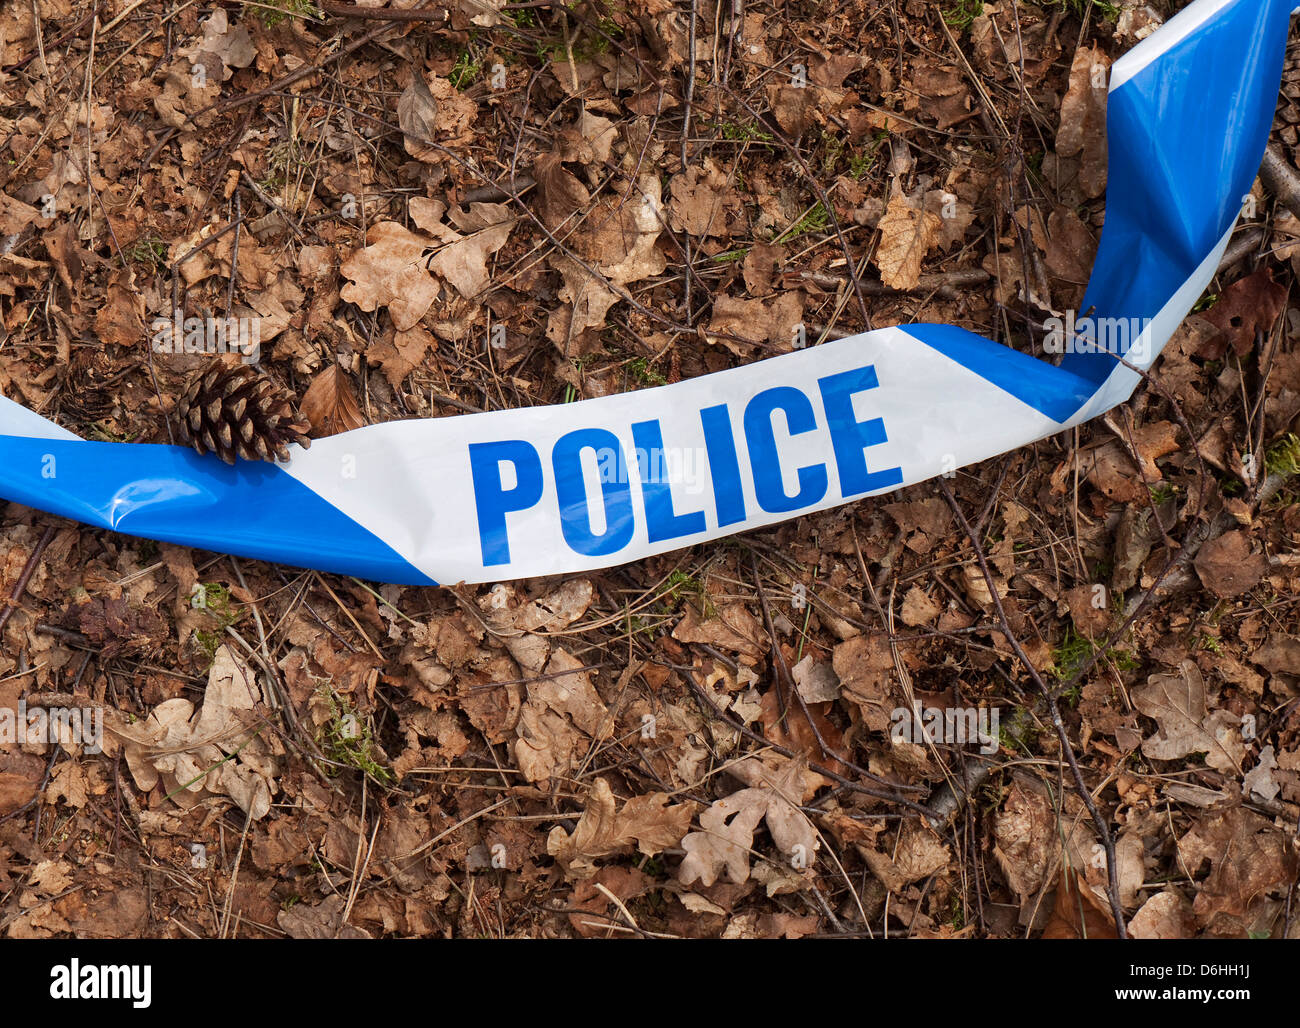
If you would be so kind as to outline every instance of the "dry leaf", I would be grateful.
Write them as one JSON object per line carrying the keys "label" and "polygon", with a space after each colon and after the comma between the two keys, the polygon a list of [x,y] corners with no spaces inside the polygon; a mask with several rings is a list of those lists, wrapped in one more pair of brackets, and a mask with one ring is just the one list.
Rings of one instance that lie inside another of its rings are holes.
{"label": "dry leaf", "polygon": [[547,851],[556,858],[570,877],[585,878],[596,874],[595,859],[629,851],[634,844],[640,853],[651,856],[678,845],[688,830],[695,808],[693,802],[671,804],[669,795],[660,791],[628,799],[620,809],[606,779],[599,777],[588,795],[585,810],[572,835],[559,825],[552,829],[547,840]]}
{"label": "dry leaf", "polygon": [[915,204],[900,192],[893,196],[878,226],[881,237],[874,259],[885,285],[903,291],[914,289],[919,284],[922,261],[936,241],[941,225],[941,219],[933,213]]}
{"label": "dry leaf", "polygon": [[[178,51],[180,55],[189,59],[193,65],[202,65],[206,68],[215,65],[220,68],[219,80],[227,81],[233,76],[234,70],[247,67],[253,63],[257,53],[249,33],[242,25],[229,25],[227,11],[218,7],[201,24],[202,38],[192,46]],[[215,62],[203,60],[206,54],[216,58]]]}
{"label": "dry leaf", "polygon": [[337,364],[332,364],[317,375],[299,405],[301,414],[309,420],[312,426],[312,438],[320,438],[364,426],[366,421],[360,410],[349,378]]}
{"label": "dry leaf", "polygon": [[198,713],[189,699],[177,698],[161,702],[144,721],[129,724],[119,715],[106,717],[105,726],[124,742],[126,762],[139,789],[148,792],[160,783],[178,804],[188,807],[216,794],[229,796],[253,821],[266,817],[275,791],[283,749],[275,736],[264,731],[264,715],[256,710],[263,702],[261,687],[254,671],[226,645],[217,649]]}
{"label": "dry leaf", "polygon": [[909,885],[933,874],[947,865],[952,855],[950,849],[926,826],[919,821],[908,821],[902,826],[896,845],[887,853],[860,847],[860,852],[873,873],[890,892],[900,893]]}
{"label": "dry leaf", "polygon": [[679,881],[686,886],[698,880],[705,887],[712,885],[723,872],[731,882],[741,884],[750,877],[749,855],[758,823],[764,818],[783,862],[792,863],[800,869],[811,866],[819,842],[814,828],[796,804],[802,791],[801,782],[804,765],[802,761],[788,761],[781,773],[775,773],[753,758],[746,758],[729,769],[733,773],[761,783],[715,802],[699,816],[700,831],[687,834],[680,844],[687,853],[678,870]]}
{"label": "dry leaf", "polygon": [[724,294],[715,297],[707,338],[709,342],[721,344],[739,356],[748,356],[754,347],[765,342],[776,352],[791,352],[795,347],[798,332],[803,329],[803,306],[800,294],[786,292],[770,300],[732,298]]}
{"label": "dry leaf", "polygon": [[692,166],[673,177],[670,183],[672,198],[668,205],[671,227],[676,231],[684,231],[692,235],[702,237],[711,235],[725,238],[727,223],[724,207],[736,203],[726,176],[713,162],[706,159],[703,167]]}
{"label": "dry leaf", "polygon": [[1033,787],[1017,776],[1013,781],[1006,799],[994,822],[994,857],[1008,884],[1020,900],[1023,910],[1031,903],[1046,883],[1057,847],[1057,818],[1049,797],[1039,788]]}
{"label": "dry leaf", "polygon": [[349,280],[340,291],[342,299],[355,304],[363,311],[372,312],[380,306],[387,306],[397,330],[409,330],[417,324],[439,295],[440,287],[437,279],[430,274],[425,263],[425,253],[433,244],[429,238],[413,232],[394,222],[378,222],[367,232],[367,246],[356,251],[341,264],[340,271]]}
{"label": "dry leaf", "polygon": [[1128,934],[1135,939],[1181,939],[1192,938],[1195,934],[1195,922],[1190,903],[1181,893],[1171,888],[1150,897],[1127,923]]}
{"label": "dry leaf", "polygon": [[475,297],[489,285],[489,275],[486,264],[487,256],[499,250],[507,241],[516,219],[510,219],[457,239],[442,247],[427,263],[428,269],[444,278],[466,298]]}
{"label": "dry leaf", "polygon": [[522,708],[513,752],[521,772],[529,782],[541,782],[568,771],[576,764],[579,752],[585,752],[590,743],[608,737],[613,727],[606,708],[590,680],[592,672],[577,670],[585,666],[565,650],[556,648],[546,668],[545,676],[527,683],[527,699]]}
{"label": "dry leaf", "polygon": [[1286,307],[1288,290],[1285,285],[1275,282],[1268,267],[1262,265],[1256,272],[1235,282],[1225,290],[1212,308],[1203,317],[1219,330],[1219,334],[1202,345],[1197,352],[1198,356],[1215,360],[1222,359],[1229,347],[1239,357],[1244,357],[1255,349],[1257,333],[1268,335]]}
{"label": "dry leaf", "polygon": [[1078,875],[1063,867],[1059,881],[1053,913],[1041,937],[1045,939],[1114,939],[1118,937],[1108,900],[1101,897]]}
{"label": "dry leaf", "polygon": [[1263,553],[1252,553],[1248,535],[1244,531],[1236,530],[1224,534],[1204,544],[1195,558],[1193,565],[1199,579],[1208,590],[1220,598],[1229,598],[1248,592],[1260,582],[1269,569],[1268,559]]}
{"label": "dry leaf", "polygon": [[1163,760],[1180,759],[1194,753],[1205,753],[1208,765],[1225,773],[1239,774],[1246,749],[1240,734],[1241,719],[1229,711],[1219,709],[1209,714],[1206,686],[1201,672],[1192,660],[1183,660],[1177,674],[1153,674],[1146,685],[1133,689],[1131,695],[1135,708],[1158,722],[1159,730],[1142,743],[1142,752],[1152,759]]}
{"label": "dry leaf", "polygon": [[1296,853],[1285,832],[1255,813],[1236,806],[1223,811],[1207,814],[1178,842],[1179,867],[1195,879],[1206,861],[1211,865],[1210,874],[1201,881],[1192,907],[1200,923],[1207,926],[1219,916],[1239,923],[1227,929],[1235,934],[1241,919],[1248,919],[1252,910],[1265,901],[1269,893],[1284,893],[1288,885],[1294,882],[1297,871]]}
{"label": "dry leaf", "polygon": [[830,663],[823,661],[815,661],[810,653],[790,669],[798,691],[806,703],[815,703],[833,701],[840,699],[840,690],[839,679]]}
{"label": "dry leaf", "polygon": [[438,110],[437,103],[422,76],[417,72],[412,75],[410,83],[399,99],[397,107],[398,121],[404,135],[404,146],[408,154],[422,161],[431,161],[439,155],[439,151],[427,144],[436,137]]}
{"label": "dry leaf", "polygon": [[1094,45],[1076,51],[1072,64],[1067,92],[1061,103],[1059,127],[1056,142],[1057,153],[1064,157],[1079,157],[1079,186],[1087,198],[1100,197],[1106,188],[1107,164],[1106,111],[1108,95],[1108,77],[1106,73],[1110,66],[1110,59]]}

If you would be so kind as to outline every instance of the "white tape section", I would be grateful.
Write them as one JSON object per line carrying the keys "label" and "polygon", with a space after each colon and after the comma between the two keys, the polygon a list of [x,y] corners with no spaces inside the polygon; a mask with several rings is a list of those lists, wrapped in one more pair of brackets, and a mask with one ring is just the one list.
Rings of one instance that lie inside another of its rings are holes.
{"label": "white tape section", "polygon": [[289,465],[288,473],[374,534],[434,580],[476,582],[600,568],[781,521],[951,471],[1060,430],[1056,422],[900,329],[887,329],[676,384],[569,405],[387,424],[317,441]]}

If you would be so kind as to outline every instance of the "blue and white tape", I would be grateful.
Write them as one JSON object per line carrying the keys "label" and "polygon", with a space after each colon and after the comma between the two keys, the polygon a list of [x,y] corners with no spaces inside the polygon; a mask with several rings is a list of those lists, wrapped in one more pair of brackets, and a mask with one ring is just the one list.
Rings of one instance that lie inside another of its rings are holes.
{"label": "blue and white tape", "polygon": [[[0,497],[127,534],[388,582],[414,584],[498,581],[607,567],[825,509],[918,482],[1052,435],[1126,401],[1141,377],[1105,352],[1069,352],[1057,367],[950,325],[913,325],[875,331],[675,384],[570,404],[375,425],[319,440],[284,466],[239,461],[233,468],[179,447],[85,441],[0,396]],[[1135,367],[1148,368],[1213,277],[1261,161],[1273,118],[1293,0],[1198,0],[1113,65],[1108,104],[1109,170],[1105,227],[1083,307],[1096,321],[1142,326],[1119,350]]]}

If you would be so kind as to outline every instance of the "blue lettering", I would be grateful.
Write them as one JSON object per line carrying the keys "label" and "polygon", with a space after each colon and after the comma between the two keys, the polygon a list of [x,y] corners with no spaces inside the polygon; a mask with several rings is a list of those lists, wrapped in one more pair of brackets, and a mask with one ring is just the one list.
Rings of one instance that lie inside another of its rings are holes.
{"label": "blue lettering", "polygon": [[[618,438],[611,432],[601,429],[581,429],[567,433],[556,442],[552,455],[563,537],[574,551],[589,556],[604,556],[620,550],[631,541],[635,528],[630,488],[624,464],[625,458]],[[580,458],[584,449],[591,449],[598,455],[610,452],[616,454],[616,466],[612,481],[600,481],[600,488],[605,514],[605,531],[598,535],[592,531],[589,505]]]}
{"label": "blue lettering", "polygon": [[[510,563],[510,552],[505,514],[529,509],[540,501],[543,491],[543,478],[540,457],[533,445],[521,440],[468,444],[483,563],[485,567]],[[500,464],[509,461],[514,467],[516,482],[513,488],[503,489]]]}
{"label": "blue lettering", "polygon": [[903,480],[901,469],[896,467],[873,472],[868,470],[864,449],[889,441],[881,417],[859,422],[853,410],[853,395],[879,387],[878,379],[873,366],[868,366],[824,377],[818,380],[839,476],[841,494],[845,498],[901,484]]}
{"label": "blue lettering", "polygon": [[700,415],[704,433],[706,450],[714,489],[715,507],[719,526],[723,527],[744,521],[746,513],[738,458],[727,404],[721,404],[701,410]]}
{"label": "blue lettering", "polygon": [[669,467],[663,449],[662,432],[658,419],[632,424],[633,441],[636,447],[645,506],[649,541],[653,543],[702,532],[707,528],[703,510],[680,514],[674,512],[671,483],[668,479]]}
{"label": "blue lettering", "polygon": [[800,390],[787,386],[766,389],[751,399],[744,413],[744,429],[754,480],[756,496],[761,508],[770,513],[783,513],[793,511],[815,504],[826,494],[828,482],[825,464],[810,465],[798,469],[799,490],[793,497],[785,494],[771,414],[778,410],[783,411],[790,436],[807,433],[816,429],[816,418],[810,401]]}

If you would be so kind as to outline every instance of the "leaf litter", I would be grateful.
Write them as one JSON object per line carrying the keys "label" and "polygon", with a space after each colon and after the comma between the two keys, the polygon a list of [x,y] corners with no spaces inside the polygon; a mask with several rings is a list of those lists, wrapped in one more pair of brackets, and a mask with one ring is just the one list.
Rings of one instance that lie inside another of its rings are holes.
{"label": "leaf litter", "polygon": [[[900,932],[928,938],[1118,935],[1109,883],[1130,936],[1298,936],[1289,898],[1300,807],[1299,497],[1300,321],[1289,300],[1300,259],[1296,218],[1257,185],[1253,243],[1229,262],[1132,403],[1113,418],[961,472],[948,485],[979,533],[973,542],[935,486],[614,570],[547,581],[437,590],[371,585],[61,525],[12,505],[0,521],[1,705],[86,703],[104,712],[104,747],[0,739],[0,897],[18,897],[0,924],[10,937],[148,934],[343,936],[520,935],[782,937]],[[98,52],[126,37],[83,104],[57,83],[84,80],[93,39],[59,0],[1,10],[0,388],[87,438],[167,442],[166,409],[210,353],[148,354],[148,325],[179,302],[185,315],[259,318],[263,369],[293,391],[318,437],[382,421],[562,402],[677,381],[865,329],[913,321],[952,322],[1042,356],[1042,320],[1079,304],[1104,217],[1106,81],[1112,61],[1160,21],[1153,4],[1090,13],[984,2],[964,25],[936,5],[900,3],[897,23],[840,3],[698,17],[693,92],[685,92],[690,38],[680,13],[656,2],[569,12],[455,4],[447,26],[403,21],[317,74],[317,62],[360,38],[354,22],[229,10],[126,11]],[[899,711],[1000,711],[993,748],[903,731]],[[1058,772],[1064,754],[1033,676],[1046,679],[1108,834]],[[1295,163],[1300,82],[1290,66],[1273,146]],[[121,826],[110,861],[98,843],[104,820]],[[220,840],[247,836],[239,873]],[[981,851],[994,857],[978,880],[964,870]],[[141,866],[170,869],[147,887]]]}

